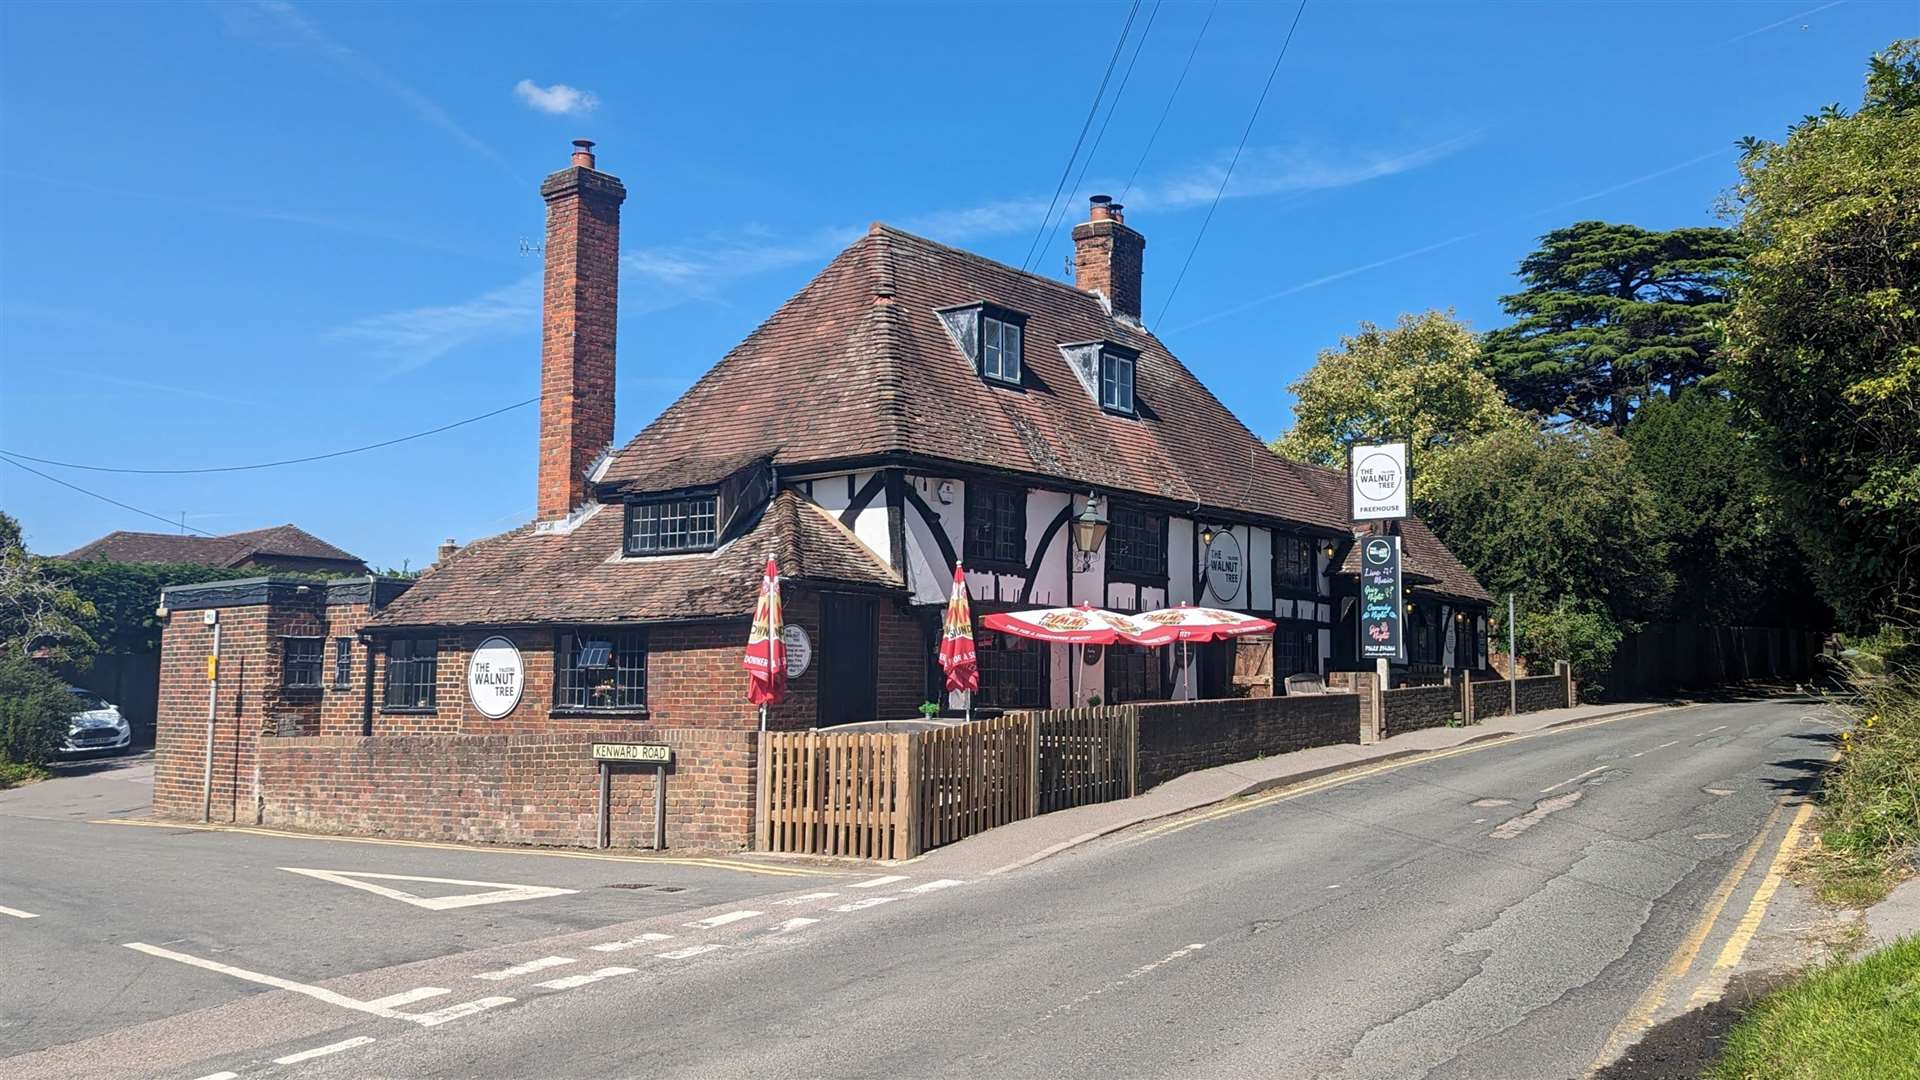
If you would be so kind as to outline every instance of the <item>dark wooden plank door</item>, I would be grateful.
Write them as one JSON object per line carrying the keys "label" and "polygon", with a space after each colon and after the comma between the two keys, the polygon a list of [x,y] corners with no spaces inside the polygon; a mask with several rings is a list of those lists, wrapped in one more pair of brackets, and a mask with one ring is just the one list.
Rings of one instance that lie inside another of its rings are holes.
{"label": "dark wooden plank door", "polygon": [[822,595],[818,723],[822,727],[876,720],[877,674],[877,612],[872,597],[830,593]]}

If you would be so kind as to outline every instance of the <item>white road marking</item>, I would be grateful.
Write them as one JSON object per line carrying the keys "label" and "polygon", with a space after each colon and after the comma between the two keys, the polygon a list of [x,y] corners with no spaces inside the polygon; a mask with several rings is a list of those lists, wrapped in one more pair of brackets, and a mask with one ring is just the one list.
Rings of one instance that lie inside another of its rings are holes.
{"label": "white road marking", "polygon": [[1724,729],[1728,726],[1723,724],[1706,730],[1697,734],[1697,736],[1704,736]]}
{"label": "white road marking", "polygon": [[741,909],[682,924],[688,927],[704,929],[712,929],[732,923],[760,916],[765,913],[754,910]]}
{"label": "white road marking", "polygon": [[572,958],[551,955],[498,970],[474,974],[474,978],[483,980],[500,981],[554,967],[570,964],[578,962]]}
{"label": "white road marking", "polygon": [[295,992],[332,1005],[389,1019],[415,1019],[390,1008],[359,1000],[322,988],[244,969],[139,942],[126,943],[125,947],[150,955],[175,961],[263,985]]}
{"label": "white road marking", "polygon": [[874,896],[865,898],[845,904],[836,906],[830,910],[842,913],[850,913],[895,901],[900,898],[893,896]]}
{"label": "white road marking", "polygon": [[780,924],[773,932],[777,934],[788,933],[822,921],[816,918],[796,917],[787,920]]}
{"label": "white road marking", "polygon": [[236,1080],[239,1074],[231,1071],[222,1071],[197,1078],[197,1080]]}
{"label": "white road marking", "polygon": [[370,1001],[369,1005],[384,1008],[394,1008],[430,998],[446,995],[452,991],[444,988],[422,987]]}
{"label": "white road marking", "polygon": [[1606,765],[1601,765],[1568,779],[1555,784],[1547,788],[1541,789],[1540,793],[1545,794],[1611,767]]}
{"label": "white road marking", "polygon": [[906,893],[921,894],[936,891],[964,884],[964,881],[953,879],[939,879],[910,887],[904,890]]}
{"label": "white road marking", "polygon": [[663,940],[670,940],[672,935],[664,933],[648,932],[633,938],[593,945],[588,947],[593,951],[608,952],[616,952]]}
{"label": "white road marking", "polygon": [[637,969],[628,967],[610,966],[587,973],[578,974],[535,984],[539,987],[554,990],[562,990],[574,988],[612,977],[635,973]]}
{"label": "white road marking", "polygon": [[672,960],[685,959],[722,949],[727,946],[719,943],[706,943],[668,951],[655,954],[657,958]]}
{"label": "white road marking", "polygon": [[1143,965],[1133,970],[1126,975],[1054,1008],[1040,1018],[1041,1024],[1060,1014],[1070,1012],[1077,1007],[1151,973],[1160,968],[1206,948],[1205,943],[1194,943],[1176,950],[1161,959]]}
{"label": "white road marking", "polygon": [[1679,739],[1661,744],[1653,749],[1662,749],[1673,746],[1678,745]]}
{"label": "white road marking", "polygon": [[[361,872],[331,871],[281,866],[282,870],[358,889],[429,910],[440,911],[489,904],[542,898],[575,893],[573,889],[459,879]],[[448,896],[424,897],[398,889],[372,883],[374,881],[404,881],[484,887],[485,891]]]}
{"label": "white road marking", "polygon": [[9,907],[0,906],[0,915],[5,915],[21,919],[31,919],[40,917],[36,914]]}
{"label": "white road marking", "polygon": [[840,893],[827,891],[809,893],[776,901],[774,903],[785,906],[791,906],[813,901],[837,897]]}
{"label": "white road marking", "polygon": [[405,1018],[425,1027],[431,1027],[492,1008],[514,1002],[515,998],[503,996],[491,996],[456,1004],[433,1012],[421,1014],[400,1014]]}
{"label": "white road marking", "polygon": [[847,887],[864,889],[880,887],[908,879],[906,875],[888,875],[874,878],[864,881],[851,884]]}
{"label": "white road marking", "polygon": [[372,1037],[361,1036],[274,1059],[274,1064],[289,1065],[332,1054],[372,1043],[376,1040]]}

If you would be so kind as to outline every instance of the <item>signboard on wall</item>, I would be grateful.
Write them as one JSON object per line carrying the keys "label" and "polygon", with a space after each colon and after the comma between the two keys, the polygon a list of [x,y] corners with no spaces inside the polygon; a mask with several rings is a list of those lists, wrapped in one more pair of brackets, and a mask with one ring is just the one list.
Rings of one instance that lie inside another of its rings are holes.
{"label": "signboard on wall", "polygon": [[1396,536],[1369,536],[1361,541],[1361,566],[1359,576],[1359,655],[1365,659],[1385,659],[1396,662],[1405,661],[1404,625],[1404,605],[1402,583],[1400,538]]}
{"label": "signboard on wall", "polygon": [[483,641],[470,655],[467,667],[468,697],[478,712],[489,718],[499,719],[507,715],[517,706],[522,693],[524,668],[521,655],[514,643],[505,637],[495,636]]}
{"label": "signboard on wall", "polygon": [[1350,448],[1350,492],[1353,521],[1364,521],[1406,518],[1410,513],[1410,478],[1408,464],[1408,445],[1405,441],[1373,444],[1356,444]]}
{"label": "signboard on wall", "polygon": [[1205,556],[1204,579],[1208,590],[1218,603],[1230,606],[1239,597],[1244,577],[1244,563],[1240,543],[1231,531],[1223,531],[1216,534],[1206,550]]}
{"label": "signboard on wall", "polygon": [[812,659],[812,647],[810,639],[803,627],[793,623],[788,623],[782,626],[781,637],[785,646],[786,664],[786,673],[789,680],[798,679],[810,667]]}
{"label": "signboard on wall", "polygon": [[591,760],[607,762],[630,762],[659,765],[667,765],[672,763],[672,746],[663,744],[595,743],[591,747]]}

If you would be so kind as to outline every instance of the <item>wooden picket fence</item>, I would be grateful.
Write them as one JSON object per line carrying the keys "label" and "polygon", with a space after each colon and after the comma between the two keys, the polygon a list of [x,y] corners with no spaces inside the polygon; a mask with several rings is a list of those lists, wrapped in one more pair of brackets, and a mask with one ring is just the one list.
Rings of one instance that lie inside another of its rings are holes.
{"label": "wooden picket fence", "polygon": [[1132,796],[1136,789],[1137,713],[1123,706],[1019,713],[921,732],[901,733],[770,732],[761,735],[757,800],[759,844],[762,850],[875,859],[902,859],[1035,814]]}

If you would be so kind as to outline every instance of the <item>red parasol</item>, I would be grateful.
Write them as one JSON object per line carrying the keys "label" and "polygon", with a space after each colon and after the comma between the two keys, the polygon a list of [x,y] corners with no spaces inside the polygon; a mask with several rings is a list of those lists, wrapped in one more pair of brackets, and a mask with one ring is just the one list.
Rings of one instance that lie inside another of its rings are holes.
{"label": "red parasol", "polygon": [[946,674],[946,690],[976,692],[980,683],[967,588],[962,567],[956,566],[952,591],[945,615],[942,640],[939,647],[939,664]]}
{"label": "red parasol", "polygon": [[762,727],[764,731],[767,705],[779,702],[785,695],[787,689],[786,650],[782,635],[783,621],[779,588],[779,573],[776,561],[770,556],[766,565],[743,664],[749,674],[748,700],[762,707]]}
{"label": "red parasol", "polygon": [[1074,607],[1043,609],[988,614],[982,618],[982,624],[989,629],[1036,640],[1058,643],[1103,645],[1135,640],[1147,629],[1132,617],[1083,604]]}
{"label": "red parasol", "polygon": [[1156,646],[1176,642],[1205,642],[1244,635],[1271,632],[1276,625],[1273,621],[1225,610],[1182,604],[1176,607],[1153,610],[1131,617],[1144,628],[1133,638],[1137,643]]}

